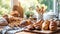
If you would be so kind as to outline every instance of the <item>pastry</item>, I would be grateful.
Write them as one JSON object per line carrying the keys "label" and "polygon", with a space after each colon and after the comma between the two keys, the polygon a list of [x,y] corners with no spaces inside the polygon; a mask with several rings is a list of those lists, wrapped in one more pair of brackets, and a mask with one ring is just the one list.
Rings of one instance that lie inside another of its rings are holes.
{"label": "pastry", "polygon": [[50,21],[47,20],[46,19],[42,25],[42,30],[48,30],[49,28]]}
{"label": "pastry", "polygon": [[35,29],[33,25],[31,24],[30,26],[29,24],[25,30],[34,30]]}
{"label": "pastry", "polygon": [[22,19],[17,17],[9,17],[9,23],[19,21],[23,20]]}
{"label": "pastry", "polygon": [[44,20],[39,20],[37,23],[33,24],[36,30],[37,29],[41,29],[42,27],[42,22],[43,24]]}
{"label": "pastry", "polygon": [[19,26],[21,21],[22,21],[22,18],[12,17],[10,17],[9,20],[9,26],[12,27],[18,27]]}
{"label": "pastry", "polygon": [[20,22],[11,22],[13,23],[9,23],[9,26],[13,28],[14,27],[19,27]]}
{"label": "pastry", "polygon": [[20,23],[20,27],[24,27],[29,25],[33,23],[32,22],[28,20],[22,20]]}
{"label": "pastry", "polygon": [[56,21],[52,20],[50,22],[49,28],[52,32],[53,31],[57,30],[57,25]]}

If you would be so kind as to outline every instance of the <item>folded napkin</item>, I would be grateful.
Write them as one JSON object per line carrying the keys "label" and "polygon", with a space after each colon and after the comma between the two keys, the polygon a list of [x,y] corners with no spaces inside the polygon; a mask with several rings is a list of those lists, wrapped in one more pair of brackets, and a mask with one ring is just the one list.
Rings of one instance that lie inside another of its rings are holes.
{"label": "folded napkin", "polygon": [[15,34],[17,32],[23,31],[25,28],[16,27],[12,28],[8,26],[4,27],[4,28],[1,32],[1,34]]}

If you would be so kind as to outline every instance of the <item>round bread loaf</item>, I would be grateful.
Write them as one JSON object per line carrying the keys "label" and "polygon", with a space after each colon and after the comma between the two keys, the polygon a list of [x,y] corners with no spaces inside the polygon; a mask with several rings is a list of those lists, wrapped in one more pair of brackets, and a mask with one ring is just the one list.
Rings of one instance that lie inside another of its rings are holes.
{"label": "round bread loaf", "polygon": [[42,24],[42,30],[48,30],[49,28],[50,21],[47,20],[43,22],[45,23]]}
{"label": "round bread loaf", "polygon": [[20,27],[24,27],[29,25],[33,23],[29,20],[22,20],[20,23]]}
{"label": "round bread loaf", "polygon": [[52,32],[53,31],[57,30],[57,25],[56,21],[51,20],[50,23],[49,28]]}

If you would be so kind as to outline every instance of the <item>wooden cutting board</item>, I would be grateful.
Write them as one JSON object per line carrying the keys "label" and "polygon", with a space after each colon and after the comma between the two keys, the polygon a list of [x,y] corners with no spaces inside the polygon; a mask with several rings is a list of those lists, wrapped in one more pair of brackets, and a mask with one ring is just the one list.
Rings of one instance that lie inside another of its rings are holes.
{"label": "wooden cutting board", "polygon": [[58,26],[56,31],[45,30],[45,31],[40,30],[36,30],[28,31],[27,32],[39,33],[43,33],[48,34],[54,33],[60,30],[60,26],[59,28]]}
{"label": "wooden cutting board", "polygon": [[26,32],[20,32],[18,33],[15,34],[34,34],[36,33]]}
{"label": "wooden cutting board", "polygon": [[[60,30],[60,27],[58,27],[56,31],[52,31],[48,30],[44,31],[38,30],[26,31],[22,31],[26,34],[30,32],[31,33],[35,33],[46,34],[51,34],[56,32]],[[22,32],[19,32],[15,34],[20,34]]]}

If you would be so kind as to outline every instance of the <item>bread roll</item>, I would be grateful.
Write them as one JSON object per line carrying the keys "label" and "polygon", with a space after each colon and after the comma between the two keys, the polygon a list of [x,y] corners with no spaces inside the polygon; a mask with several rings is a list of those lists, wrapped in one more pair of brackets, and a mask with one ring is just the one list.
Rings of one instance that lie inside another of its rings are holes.
{"label": "bread roll", "polygon": [[9,26],[12,27],[18,27],[19,26],[21,21],[22,21],[22,18],[12,17],[10,17],[9,20]]}
{"label": "bread roll", "polygon": [[32,25],[28,25],[26,29],[27,30],[34,30],[34,26],[31,24]]}
{"label": "bread roll", "polygon": [[45,21],[43,20],[39,20],[38,22],[34,24],[35,29],[41,29],[42,27],[42,23]]}
{"label": "bread roll", "polygon": [[42,24],[42,30],[48,30],[49,28],[50,21],[47,20],[43,22],[45,23]]}
{"label": "bread roll", "polygon": [[10,25],[9,26],[13,28],[14,27],[19,27],[20,22],[12,22],[8,24]]}
{"label": "bread roll", "polygon": [[9,23],[19,21],[23,20],[21,18],[13,17],[9,17]]}
{"label": "bread roll", "polygon": [[50,23],[49,28],[52,32],[53,31],[57,30],[57,25],[56,21],[51,20]]}
{"label": "bread roll", "polygon": [[28,20],[22,20],[20,23],[20,27],[24,27],[29,25],[33,23],[32,22]]}

